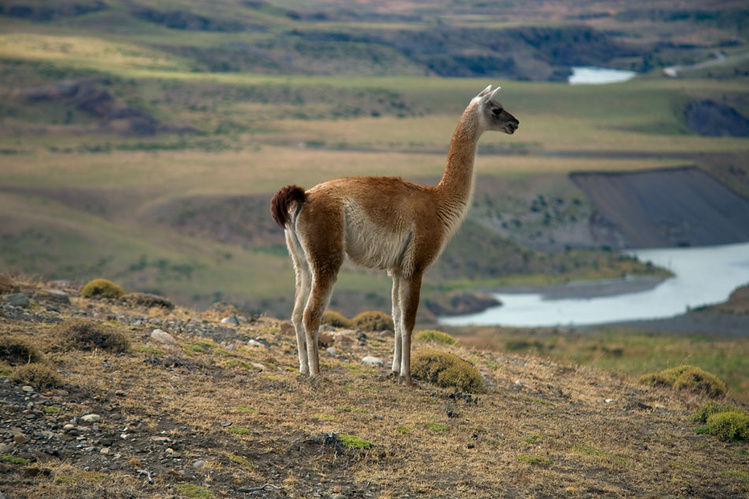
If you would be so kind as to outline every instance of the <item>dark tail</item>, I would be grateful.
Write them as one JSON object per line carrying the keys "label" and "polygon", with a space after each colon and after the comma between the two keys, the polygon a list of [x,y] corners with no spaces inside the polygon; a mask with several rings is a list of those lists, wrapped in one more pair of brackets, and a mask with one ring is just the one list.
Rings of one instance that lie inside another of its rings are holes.
{"label": "dark tail", "polygon": [[272,198],[270,208],[272,216],[275,221],[280,227],[285,229],[289,219],[289,208],[292,203],[296,203],[300,205],[305,201],[306,197],[304,188],[294,185],[289,185],[280,189]]}

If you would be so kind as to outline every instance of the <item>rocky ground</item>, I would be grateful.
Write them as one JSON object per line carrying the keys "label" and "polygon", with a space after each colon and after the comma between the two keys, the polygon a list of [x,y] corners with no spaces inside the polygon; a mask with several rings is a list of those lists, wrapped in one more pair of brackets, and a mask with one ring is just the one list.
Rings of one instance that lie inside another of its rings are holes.
{"label": "rocky ground", "polygon": [[[23,285],[0,306],[0,341],[22,340],[41,353],[34,362],[48,367],[58,378],[48,387],[18,378],[19,364],[5,348],[0,364],[0,497],[322,497],[339,499],[361,497],[567,497],[592,496],[745,497],[749,492],[747,443],[725,443],[710,435],[698,434],[689,414],[707,400],[701,395],[649,387],[621,375],[567,367],[532,357],[416,342],[416,353],[432,348],[451,351],[472,363],[482,373],[484,393],[467,394],[421,381],[416,389],[393,382],[375,359],[388,360],[392,347],[392,334],[330,329],[323,335],[323,377],[312,380],[298,376],[294,338],[288,324],[268,317],[241,317],[229,305],[202,312],[169,306],[168,301],[84,299],[69,291],[45,290],[39,285]],[[75,317],[125,335],[130,346],[118,353],[101,348],[82,350],[65,339],[65,326]]]}

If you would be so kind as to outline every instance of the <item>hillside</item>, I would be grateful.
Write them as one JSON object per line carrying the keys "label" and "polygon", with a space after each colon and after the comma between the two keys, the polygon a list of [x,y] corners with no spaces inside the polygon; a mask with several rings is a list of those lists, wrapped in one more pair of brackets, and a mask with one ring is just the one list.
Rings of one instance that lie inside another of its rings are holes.
{"label": "hillside", "polygon": [[[619,374],[560,364],[534,356],[417,342],[414,350],[445,349],[467,359],[482,373],[484,392],[467,394],[422,381],[412,390],[389,380],[386,369],[361,363],[365,355],[387,360],[393,342],[389,334],[329,330],[333,349],[323,353],[324,377],[313,381],[297,376],[294,336],[281,321],[265,317],[241,318],[235,326],[221,321],[237,311],[224,307],[202,312],[179,307],[168,309],[169,302],[131,294],[127,300],[86,299],[22,282],[16,289],[32,299],[32,306],[4,304],[0,309],[2,428],[0,443],[0,492],[9,497],[234,497],[245,494],[263,497],[444,497],[551,496],[555,497],[652,495],[742,497],[749,492],[746,443],[726,442],[698,430],[689,415],[708,400],[705,395],[649,386]],[[27,345],[20,355],[35,361],[37,377],[20,374],[18,351],[7,348],[9,339]],[[71,335],[70,318],[87,321],[86,335]],[[153,330],[162,329],[174,339],[154,340]]]}

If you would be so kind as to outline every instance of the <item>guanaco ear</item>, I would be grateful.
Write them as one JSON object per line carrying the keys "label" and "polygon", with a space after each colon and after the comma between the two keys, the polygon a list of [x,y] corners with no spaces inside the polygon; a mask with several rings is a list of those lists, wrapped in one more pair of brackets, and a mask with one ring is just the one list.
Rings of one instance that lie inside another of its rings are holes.
{"label": "guanaco ear", "polygon": [[489,85],[476,96],[482,98],[483,98],[490,94],[491,89],[491,85]]}
{"label": "guanaco ear", "polygon": [[497,93],[500,91],[501,87],[499,86],[497,86],[491,94],[489,98],[489,100],[493,100]]}

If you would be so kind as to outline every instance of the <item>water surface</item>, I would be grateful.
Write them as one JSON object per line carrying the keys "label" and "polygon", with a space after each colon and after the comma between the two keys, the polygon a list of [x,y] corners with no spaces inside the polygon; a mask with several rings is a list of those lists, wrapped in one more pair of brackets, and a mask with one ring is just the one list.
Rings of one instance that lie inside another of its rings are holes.
{"label": "water surface", "polygon": [[460,326],[467,325],[498,325],[524,327],[533,327],[567,325],[585,325],[672,317],[683,313],[689,308],[725,301],[734,289],[749,282],[749,243],[713,247],[656,249],[629,251],[628,254],[636,255],[641,262],[650,261],[673,272],[675,276],[646,291],[604,297],[545,299],[542,293],[499,293],[495,295],[504,304],[477,314],[440,318],[439,322],[446,325]]}
{"label": "water surface", "polygon": [[593,67],[572,67],[572,74],[568,79],[568,84],[605,84],[623,82],[627,81],[635,77],[637,73],[633,71],[629,71],[612,69]]}

